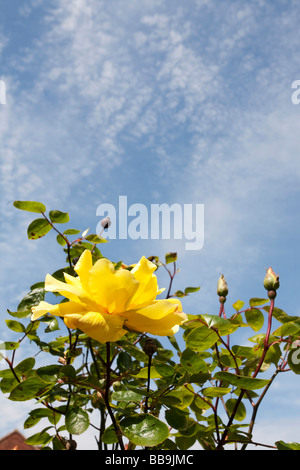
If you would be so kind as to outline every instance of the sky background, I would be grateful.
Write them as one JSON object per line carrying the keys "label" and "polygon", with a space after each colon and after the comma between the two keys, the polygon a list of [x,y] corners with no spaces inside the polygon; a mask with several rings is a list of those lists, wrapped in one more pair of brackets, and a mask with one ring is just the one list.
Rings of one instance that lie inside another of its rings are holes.
{"label": "sky background", "polygon": [[[10,333],[5,326],[6,309],[14,310],[30,286],[65,264],[65,256],[52,233],[38,241],[27,240],[26,228],[35,215],[16,210],[12,205],[14,200],[35,200],[43,202],[49,211],[55,209],[70,213],[70,223],[65,228],[89,229],[93,234],[99,221],[95,211],[101,203],[112,203],[117,210],[119,195],[127,195],[128,205],[142,203],[150,210],[151,204],[205,204],[205,239],[203,249],[196,251],[186,251],[183,240],[115,240],[101,247],[103,254],[114,261],[135,262],[143,255],[164,257],[167,251],[178,251],[180,272],[174,283],[175,289],[201,285],[201,290],[182,301],[187,313],[218,313],[216,282],[223,272],[230,287],[226,308],[230,314],[232,303],[239,299],[248,302],[249,297],[265,297],[263,282],[266,268],[270,266],[280,275],[281,287],[275,303],[291,315],[299,315],[299,190],[300,106],[292,103],[292,82],[300,78],[300,6],[298,0],[252,0],[186,0],[111,0],[0,0],[0,79],[6,83],[6,105],[0,105],[0,218],[1,222],[0,317],[3,323],[0,334],[4,340]],[[255,438],[273,444],[276,439],[300,441],[299,429],[300,407],[298,377],[283,373],[278,379],[259,413]],[[1,410],[0,435],[21,427],[31,405],[10,402],[2,397],[0,401]],[[79,445],[88,446],[92,439],[82,436]],[[166,285],[167,277],[162,273],[160,285]],[[29,435],[35,432],[34,428],[23,433]]]}

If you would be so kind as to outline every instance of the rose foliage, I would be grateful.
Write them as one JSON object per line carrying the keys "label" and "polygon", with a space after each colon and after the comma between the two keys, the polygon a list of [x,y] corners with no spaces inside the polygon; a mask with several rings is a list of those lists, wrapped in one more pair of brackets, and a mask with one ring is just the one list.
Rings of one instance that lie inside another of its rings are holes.
{"label": "rose foliage", "polygon": [[[70,228],[61,229],[69,220],[69,214],[54,209],[48,213],[43,203],[30,201],[14,201],[15,208],[39,214],[28,226],[28,239],[42,238],[50,231],[55,232],[58,245],[65,251],[66,263],[52,274],[46,273],[44,279],[34,283],[14,311],[8,311],[7,327],[11,330],[12,340],[0,344],[2,364],[0,371],[0,389],[7,399],[14,401],[32,401],[32,409],[23,425],[26,430],[39,424],[39,430],[27,438],[27,443],[44,449],[65,450],[76,449],[76,437],[92,427],[99,450],[131,450],[138,449],[173,450],[202,449],[207,450],[246,449],[258,446],[283,450],[300,450],[300,444],[283,442],[280,438],[272,445],[254,441],[254,428],[258,410],[277,376],[283,373],[300,374],[299,355],[300,317],[288,314],[276,305],[280,288],[278,275],[269,267],[260,287],[266,291],[266,298],[252,297],[247,306],[240,300],[225,308],[229,289],[223,274],[216,282],[216,313],[185,312],[184,298],[199,291],[200,287],[187,287],[172,293],[173,280],[177,272],[177,253],[166,253],[164,261],[155,256],[143,257],[133,265],[125,265],[126,260],[112,261],[105,257],[105,239],[98,235]],[[161,271],[168,272],[169,282],[166,290],[158,288],[158,277]],[[241,331],[248,331],[248,345],[239,345],[236,341]],[[27,340],[31,356],[23,358],[22,347]]]}

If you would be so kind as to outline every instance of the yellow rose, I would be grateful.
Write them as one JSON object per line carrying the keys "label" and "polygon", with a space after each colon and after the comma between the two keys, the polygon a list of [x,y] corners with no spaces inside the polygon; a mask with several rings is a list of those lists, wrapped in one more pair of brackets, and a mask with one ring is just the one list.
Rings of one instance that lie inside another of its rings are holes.
{"label": "yellow rose", "polygon": [[186,314],[182,312],[182,307],[180,301],[175,299],[156,300],[157,295],[164,291],[158,289],[157,278],[153,273],[157,267],[143,256],[131,271],[124,269],[115,270],[113,263],[105,258],[100,259],[93,265],[90,251],[86,249],[79,259],[74,268],[78,276],[74,277],[64,273],[65,282],[62,282],[47,274],[45,282],[45,290],[58,293],[70,300],[56,305],[43,301],[37,306],[32,308],[32,320],[36,320],[47,313],[62,317],[68,328],[78,328],[92,338],[102,343],[119,340],[126,332],[124,326],[131,330],[163,336],[172,335],[178,331],[179,325],[187,320]]}

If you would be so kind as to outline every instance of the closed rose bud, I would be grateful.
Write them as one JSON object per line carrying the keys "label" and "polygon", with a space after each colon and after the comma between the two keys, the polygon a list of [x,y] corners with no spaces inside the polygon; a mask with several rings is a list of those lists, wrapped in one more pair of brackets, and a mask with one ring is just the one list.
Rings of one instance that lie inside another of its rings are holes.
{"label": "closed rose bud", "polygon": [[264,286],[266,290],[271,291],[276,291],[279,287],[280,283],[279,282],[279,276],[275,274],[271,267],[270,266],[267,270],[266,275],[264,279]]}
{"label": "closed rose bud", "polygon": [[228,293],[228,287],[225,279],[223,275],[223,273],[219,279],[217,286],[217,293],[219,296],[220,297],[226,297]]}
{"label": "closed rose bud", "polygon": [[155,341],[151,338],[147,338],[145,342],[143,347],[143,351],[150,357],[157,352],[157,345]]}

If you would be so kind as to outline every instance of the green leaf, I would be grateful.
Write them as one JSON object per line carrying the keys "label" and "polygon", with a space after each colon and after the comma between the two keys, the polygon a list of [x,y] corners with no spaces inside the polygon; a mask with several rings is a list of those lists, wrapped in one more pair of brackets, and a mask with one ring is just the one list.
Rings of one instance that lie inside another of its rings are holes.
{"label": "green leaf", "polygon": [[177,259],[177,253],[174,253],[170,252],[165,255],[165,260],[166,264],[168,264],[176,261]]}
{"label": "green leaf", "polygon": [[231,391],[231,388],[219,387],[207,387],[202,390],[202,394],[207,397],[220,397],[225,395]]}
{"label": "green leaf", "polygon": [[42,418],[46,417],[52,423],[50,424],[55,424],[59,421],[60,417],[60,414],[51,410],[47,408],[38,408],[29,412],[29,416],[28,417],[24,423],[24,429],[27,429],[37,424]]}
{"label": "green leaf", "polygon": [[24,429],[28,429],[36,425],[41,419],[41,417],[37,416],[27,416],[29,417],[25,420],[23,425]]}
{"label": "green leaf", "polygon": [[180,432],[181,436],[188,437],[195,436],[200,429],[201,428],[199,424],[193,419],[189,417],[187,419],[187,424],[185,428],[184,429],[180,429]]}
{"label": "green leaf", "polygon": [[187,347],[199,351],[204,351],[208,349],[214,345],[218,340],[218,336],[216,332],[203,325],[194,329],[187,335],[186,342]]}
{"label": "green leaf", "polygon": [[[1,391],[4,393],[9,393],[17,386],[18,382],[14,376],[6,376],[1,380],[0,385]],[[5,372],[11,372],[9,371],[2,371]]]}
{"label": "green leaf", "polygon": [[192,293],[196,292],[200,290],[200,286],[198,287],[188,287],[186,288],[184,293],[187,295],[191,293]]}
{"label": "green leaf", "polygon": [[131,357],[127,352],[123,351],[121,351],[118,355],[117,359],[117,363],[118,367],[121,372],[132,369],[133,365],[133,362]]}
{"label": "green leaf", "polygon": [[173,367],[166,363],[155,359],[154,362],[154,366],[159,375],[163,377],[171,377],[173,376],[175,372],[174,367]]}
{"label": "green leaf", "polygon": [[[299,317],[297,316],[290,316],[285,312],[279,308],[278,307],[274,307],[273,312],[273,317],[281,323],[284,323],[299,320]],[[267,306],[263,309],[269,313],[270,307],[271,306]]]}
{"label": "green leaf", "polygon": [[245,346],[233,345],[232,348],[233,353],[238,357],[250,359],[253,359],[258,356],[253,352],[253,348]]}
{"label": "green leaf", "polygon": [[227,372],[217,372],[214,376],[215,379],[218,379],[224,381],[241,389],[250,390],[254,390],[262,388],[266,386],[269,382],[269,380],[263,379],[259,379],[250,377],[246,377],[234,374]]}
{"label": "green leaf", "polygon": [[14,350],[18,348],[20,343],[18,342],[7,341],[5,342],[0,343],[0,350]]}
{"label": "green leaf", "polygon": [[74,229],[68,229],[64,231],[63,234],[68,235],[75,235],[80,233],[80,230]]}
{"label": "green leaf", "polygon": [[46,210],[46,209],[45,205],[39,202],[33,201],[14,201],[13,205],[18,209],[30,212],[40,213],[44,213]]}
{"label": "green leaf", "polygon": [[50,434],[45,431],[49,429],[52,427],[49,427],[29,437],[25,440],[25,443],[29,445],[39,445],[44,446],[50,442],[53,438]]}
{"label": "green leaf", "polygon": [[48,391],[54,385],[48,385],[37,377],[36,376],[32,376],[19,383],[10,393],[9,399],[13,401],[24,401],[39,397]]}
{"label": "green leaf", "polygon": [[32,370],[35,364],[35,358],[33,357],[29,357],[20,362],[15,368],[15,372],[16,372],[18,376],[25,375],[29,372],[28,371]]}
{"label": "green leaf", "polygon": [[123,390],[121,391],[116,391],[112,393],[112,400],[116,401],[131,402],[136,402],[140,403],[141,399],[141,395],[130,390]]}
{"label": "green leaf", "polygon": [[44,366],[37,369],[36,372],[37,376],[44,382],[49,383],[56,383],[58,379],[60,371],[62,366],[54,364],[52,365]]}
{"label": "green leaf", "polygon": [[128,353],[130,355],[136,359],[141,362],[148,363],[148,357],[144,352],[144,351],[137,347],[133,345],[126,343],[121,345],[123,346],[123,347]]}
{"label": "green leaf", "polygon": [[113,424],[106,429],[105,430],[102,436],[102,439],[101,439],[104,444],[113,444],[118,442],[118,437],[115,430]]}
{"label": "green leaf", "polygon": [[177,429],[181,429],[186,427],[187,423],[187,417],[185,413],[177,409],[170,409],[165,412],[165,418],[167,422],[172,428]]}
{"label": "green leaf", "polygon": [[213,315],[203,314],[205,315],[201,315],[201,317],[206,323],[209,328],[212,328],[217,329],[220,335],[227,334],[231,333],[234,329],[234,327],[231,322],[217,315]]}
{"label": "green leaf", "polygon": [[106,243],[108,242],[104,237],[98,236],[95,234],[91,234],[85,237],[86,240],[91,242],[95,244]]}
{"label": "green leaf", "polygon": [[179,346],[175,337],[175,335],[171,336],[168,336],[168,338],[171,344],[174,348],[174,349],[180,353],[181,351]]}
{"label": "green leaf", "polygon": [[45,295],[45,291],[44,288],[36,288],[32,290],[22,299],[17,308],[18,312],[21,312],[30,311],[31,314],[31,307],[37,305],[41,302],[40,301],[44,300]]}
{"label": "green leaf", "polygon": [[25,333],[25,326],[21,323],[17,321],[13,320],[5,320],[6,323],[9,329],[10,329],[13,331],[20,333]]}
{"label": "green leaf", "polygon": [[232,306],[237,312],[241,310],[244,305],[244,302],[240,300],[237,300]]}
{"label": "green leaf", "polygon": [[74,272],[70,266],[67,266],[67,267],[59,269],[53,273],[52,274],[52,275],[54,278],[63,282],[65,282],[65,280],[64,273],[71,274],[69,275],[74,275]]}
{"label": "green leaf", "polygon": [[[244,402],[240,402],[237,409],[235,416],[235,419],[239,421],[243,421],[245,419],[246,415],[246,409],[244,404],[242,403]],[[232,398],[231,398],[226,401],[226,408],[229,414],[230,415],[231,415],[235,407],[237,400],[238,399]]]}
{"label": "green leaf", "polygon": [[207,370],[207,365],[203,359],[194,351],[188,348],[183,351],[180,360],[181,365],[185,368],[186,371],[192,374],[202,372],[206,372]]}
{"label": "green leaf", "polygon": [[295,322],[287,322],[283,324],[272,333],[273,335],[278,336],[284,337],[285,336],[292,336],[296,334],[300,331],[300,324]]}
{"label": "green leaf", "polygon": [[190,406],[194,398],[193,388],[191,384],[188,384],[188,387],[182,386],[178,387],[174,390],[168,393],[165,397],[170,398],[175,398],[177,399],[176,404],[174,401],[174,406],[182,410]]}
{"label": "green leaf", "polygon": [[44,333],[49,333],[60,329],[59,326],[58,321],[56,317],[44,317],[41,321],[42,323],[46,323],[47,326],[44,331],[46,332]]}
{"label": "green leaf", "polygon": [[264,323],[264,316],[262,312],[258,309],[254,308],[250,308],[252,309],[246,311],[245,314],[246,320],[248,324],[255,332],[260,330],[262,327]]}
{"label": "green leaf", "polygon": [[27,318],[31,316],[31,311],[29,310],[13,312],[7,309],[7,311],[12,317],[19,318]]}
{"label": "green leaf", "polygon": [[181,298],[186,296],[186,295],[183,291],[179,290],[177,290],[174,294],[175,297]]}
{"label": "green leaf", "polygon": [[264,304],[269,302],[269,299],[255,298],[251,298],[249,301],[249,303],[250,307],[254,307],[263,305]]}
{"label": "green leaf", "polygon": [[68,364],[63,366],[62,366],[59,372],[59,376],[60,378],[69,379],[75,379],[76,377],[76,371],[74,367],[72,365]]}
{"label": "green leaf", "polygon": [[61,235],[59,233],[56,238],[58,244],[62,246],[66,245],[67,243],[66,239]]}
{"label": "green leaf", "polygon": [[300,450],[300,444],[295,442],[289,442],[287,443],[283,441],[276,441],[275,444],[277,446],[278,450]]}
{"label": "green leaf", "polygon": [[191,448],[194,444],[196,440],[196,436],[184,437],[186,436],[176,436],[175,441],[176,445],[178,446],[180,450],[187,450]]}
{"label": "green leaf", "polygon": [[[148,378],[148,367],[144,367],[136,374],[137,373],[132,373],[133,376],[137,378]],[[161,376],[157,371],[154,366],[151,366],[150,371],[150,378],[154,379],[159,378],[161,378]]]}
{"label": "green leaf", "polygon": [[169,434],[169,430],[167,425],[152,415],[148,414],[143,414],[134,416],[123,419],[120,423],[121,428],[124,435],[134,444],[141,446],[153,447],[161,443],[168,438]]}
{"label": "green leaf", "polygon": [[43,218],[38,218],[40,219],[35,219],[29,226],[27,230],[28,239],[38,239],[46,235],[52,228],[50,224],[47,220]]}
{"label": "green leaf", "polygon": [[49,212],[49,216],[52,223],[67,223],[69,220],[69,214],[57,210],[53,210]]}
{"label": "green leaf", "polygon": [[65,418],[65,422],[66,428],[68,432],[75,435],[79,435],[86,431],[88,429],[89,425],[89,417],[87,412],[82,409],[78,407],[74,407],[69,410],[66,414]]}

